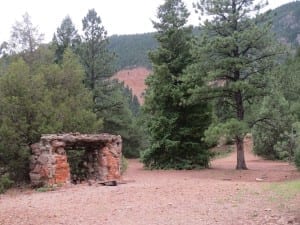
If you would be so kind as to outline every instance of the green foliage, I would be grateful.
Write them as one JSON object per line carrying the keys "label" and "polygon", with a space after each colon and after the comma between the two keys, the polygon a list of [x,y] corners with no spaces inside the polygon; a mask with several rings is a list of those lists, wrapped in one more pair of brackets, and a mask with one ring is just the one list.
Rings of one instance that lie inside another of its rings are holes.
{"label": "green foliage", "polygon": [[0,176],[0,194],[4,193],[4,192],[12,186],[14,182],[10,179],[8,175],[2,175],[4,176]]}
{"label": "green foliage", "polygon": [[264,6],[260,4],[254,5],[254,1],[250,0],[243,1],[235,0],[225,1],[203,0],[196,4],[197,8],[205,15],[210,15],[212,19],[206,20],[202,29],[200,38],[195,43],[193,50],[193,56],[196,60],[196,64],[191,66],[190,72],[186,80],[190,83],[190,89],[191,97],[188,101],[192,102],[201,100],[205,101],[210,100],[214,105],[214,113],[218,116],[214,122],[215,128],[211,127],[206,133],[206,140],[213,142],[218,134],[223,136],[222,132],[227,132],[230,136],[235,138],[238,153],[237,162],[237,169],[246,169],[243,150],[243,139],[248,127],[247,122],[248,105],[264,94],[264,88],[267,81],[266,72],[270,70],[274,62],[274,57],[278,51],[275,43],[270,35],[271,26],[269,20],[270,14],[259,14],[259,10]]}
{"label": "green foliage", "polygon": [[96,96],[95,100],[96,102],[96,109],[99,114],[104,118],[104,132],[112,133],[121,135],[123,140],[123,153],[126,157],[131,158],[135,158],[139,157],[140,148],[142,147],[143,133],[140,127],[138,127],[137,122],[137,118],[133,114],[129,107],[129,101],[128,96],[124,95],[124,86],[115,81],[108,83],[111,85],[100,87],[95,90]]}
{"label": "green foliage", "polygon": [[148,57],[148,52],[156,48],[157,47],[157,43],[154,37],[154,33],[147,33],[143,34],[123,35],[114,35],[109,38],[109,43],[108,47],[111,51],[116,53],[117,57],[116,60],[116,69],[119,70],[126,68],[136,67],[139,66],[143,66],[147,68],[151,68],[151,63]]}
{"label": "green foliage", "polygon": [[70,17],[66,16],[63,20],[60,27],[57,30],[56,34],[54,34],[52,42],[52,47],[54,48],[55,52],[55,57],[54,61],[59,64],[62,62],[63,58],[64,52],[67,48],[71,48],[74,52],[78,51],[79,46],[81,41],[80,37]]}
{"label": "green foliage", "polygon": [[122,154],[121,163],[121,174],[124,174],[126,171],[128,167],[128,161]]}
{"label": "green foliage", "polygon": [[146,128],[149,138],[149,148],[142,153],[142,161],[146,167],[150,168],[167,169],[171,168],[178,169],[187,169],[208,167],[210,156],[206,146],[201,139],[204,131],[210,122],[210,117],[208,107],[205,102],[200,102],[188,104],[181,103],[188,96],[187,87],[183,80],[185,70],[192,60],[190,53],[190,42],[192,38],[192,29],[185,26],[189,14],[183,2],[179,0],[168,0],[158,8],[158,18],[159,22],[153,22],[155,27],[158,31],[155,37],[159,43],[159,48],[150,53],[150,58],[153,64],[153,72],[146,81],[148,86],[145,98],[144,114]]}
{"label": "green foliage", "polygon": [[70,172],[72,176],[72,180],[75,180],[76,182],[82,180],[86,180],[87,178],[88,173],[88,169],[85,165],[84,167],[85,153],[86,149],[80,149],[76,148],[76,149],[67,150],[68,161],[70,165]]}
{"label": "green foliage", "polygon": [[291,181],[276,183],[272,183],[269,188],[271,192],[273,192],[274,193],[273,198],[275,198],[276,202],[285,202],[283,201],[294,199],[300,192],[300,181],[298,180],[294,180],[296,181]]}
{"label": "green foliage", "polygon": [[238,120],[233,118],[230,119],[223,123],[217,124],[212,124],[205,132],[205,141],[210,145],[212,145],[218,141],[220,137],[226,138],[226,140],[235,139],[236,135],[241,136],[245,136],[246,133],[249,129],[247,123]]}
{"label": "green foliage", "polygon": [[133,89],[131,89],[127,86],[125,87],[123,87],[123,91],[124,95],[127,99],[129,106],[129,108],[132,113],[135,117],[139,116],[140,112],[140,104],[136,95],[133,95],[132,90]]}
{"label": "green foliage", "polygon": [[299,56],[297,55],[294,57],[290,58],[280,66],[276,67],[270,75],[269,85],[267,87],[270,91],[268,96],[264,98],[262,106],[259,110],[259,122],[255,126],[253,130],[254,142],[254,151],[258,154],[271,159],[287,159],[291,160],[294,156],[296,149],[300,147],[297,138],[300,132],[297,124],[300,122],[299,103],[300,79],[298,75],[300,71]]}
{"label": "green foliage", "polygon": [[[155,33],[145,33],[143,34],[121,35],[114,35],[109,38],[109,49],[117,54],[116,65],[116,69],[119,70],[124,68],[128,68],[140,66],[151,68],[151,63],[148,57],[148,52],[153,50],[158,47],[158,42],[154,39]],[[271,30],[275,35],[277,40],[281,41],[287,45],[298,46],[297,36],[299,32],[299,23],[298,23],[300,15],[300,2],[294,1],[287,4],[285,4],[271,11],[272,19],[272,25]],[[194,28],[194,34],[199,36],[199,30]]]}
{"label": "green foliage", "polygon": [[287,159],[293,155],[293,148],[289,134],[292,130],[292,126],[295,121],[295,117],[292,115],[288,101],[279,93],[275,92],[269,96],[265,97],[258,115],[258,118],[261,118],[259,122],[255,125],[253,130],[254,146],[254,152],[259,155],[263,156],[270,159]]}
{"label": "green foliage", "polygon": [[17,21],[15,24],[12,29],[11,38],[12,46],[11,46],[13,51],[18,52],[26,52],[33,53],[38,47],[43,39],[43,34],[39,33],[38,27],[33,25],[31,19],[31,18],[28,13],[26,13],[22,16],[23,20],[21,21]]}
{"label": "green foliage", "polygon": [[273,19],[273,25],[272,30],[275,32],[278,39],[290,44],[294,45],[299,46],[298,33],[300,26],[298,22],[300,19],[300,2],[296,1],[294,1],[287,4],[281,6],[274,10],[273,11],[274,16]]}
{"label": "green foliage", "polygon": [[42,192],[55,191],[56,189],[57,188],[52,185],[48,185],[46,186],[40,187],[35,190],[38,192]]}
{"label": "green foliage", "polygon": [[41,134],[46,133],[71,132],[94,132],[101,128],[102,123],[92,111],[93,107],[92,95],[84,86],[83,81],[84,73],[77,59],[69,49],[64,54],[63,62],[61,66],[55,64],[43,63],[39,64],[30,70],[28,65],[21,59],[16,60],[10,64],[5,72],[0,78],[0,168],[5,168],[13,180],[17,182],[26,180],[28,179],[29,165],[30,145],[38,141]]}
{"label": "green foliage", "polygon": [[219,147],[221,148],[216,147],[212,152],[213,158],[216,159],[225,158],[229,156],[233,151],[234,147],[233,149],[233,146],[224,146],[226,147],[225,150],[223,146]]}
{"label": "green foliage", "polygon": [[141,133],[136,125],[132,112],[130,111],[129,104],[131,104],[133,110],[137,110],[137,108],[133,108],[132,100],[129,91],[126,95],[122,94],[126,91],[122,85],[115,81],[110,79],[113,73],[112,65],[113,55],[108,49],[108,44],[109,44],[106,31],[101,23],[101,20],[94,9],[88,11],[88,13],[83,20],[83,28],[84,34],[82,38],[83,42],[81,46],[81,52],[80,57],[84,67],[86,76],[85,77],[84,82],[87,87],[92,90],[94,103],[94,110],[99,118],[103,118],[103,129],[100,131],[121,135],[123,140],[123,152],[126,157],[138,157],[141,140]]}
{"label": "green foliage", "polygon": [[300,169],[300,148],[298,147],[295,152],[295,164],[299,171]]}
{"label": "green foliage", "polygon": [[1,109],[0,126],[0,134],[1,140],[0,144],[1,160],[1,166],[6,166],[9,168],[9,172],[12,178],[18,180],[28,176],[25,169],[28,165],[29,150],[28,145],[34,142],[38,136],[38,128],[40,120],[39,116],[42,112],[39,106],[43,105],[42,98],[43,100],[42,93],[41,80],[37,77],[31,77],[29,73],[29,68],[22,59],[19,60],[11,64],[6,74],[0,77],[0,105]]}
{"label": "green foliage", "polygon": [[107,33],[101,21],[100,17],[94,9],[90,9],[82,21],[84,33],[82,37],[82,42],[79,56],[80,54],[81,61],[84,67],[86,76],[84,80],[86,86],[92,90],[94,90],[98,82],[102,82],[112,76],[113,71],[111,62],[115,59],[113,54],[109,52],[108,47],[108,42]]}

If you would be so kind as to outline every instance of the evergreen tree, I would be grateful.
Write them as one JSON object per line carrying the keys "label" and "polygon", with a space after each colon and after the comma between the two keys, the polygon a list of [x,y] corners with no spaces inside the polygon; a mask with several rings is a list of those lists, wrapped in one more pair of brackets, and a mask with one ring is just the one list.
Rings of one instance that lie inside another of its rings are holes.
{"label": "evergreen tree", "polygon": [[12,28],[10,44],[10,52],[14,53],[18,53],[22,55],[24,61],[31,65],[34,60],[34,54],[35,50],[39,47],[44,37],[44,35],[40,33],[38,27],[34,26],[28,13],[23,14],[23,20],[21,21],[17,21]]}
{"label": "evergreen tree", "polygon": [[94,9],[90,9],[87,14],[82,21],[83,25],[83,30],[84,34],[82,38],[83,42],[81,48],[81,60],[84,66],[86,74],[85,82],[86,86],[92,90],[94,90],[96,86],[97,82],[107,81],[108,78],[111,77],[113,72],[111,63],[113,59],[113,55],[108,50],[108,42],[107,33],[104,27],[101,23],[101,20],[97,13]]}
{"label": "evergreen tree", "polygon": [[[254,6],[254,0],[230,0],[226,1],[202,0],[197,3],[197,7],[202,13],[210,16],[210,20],[205,21],[202,34],[202,38],[195,49],[194,54],[198,61],[198,71],[190,75],[190,82],[195,82],[193,98],[208,99],[221,98],[224,103],[228,105],[227,109],[232,111],[223,122],[217,121],[210,128],[206,133],[207,141],[220,135],[228,135],[234,139],[237,147],[237,162],[236,169],[247,169],[244,153],[243,141],[245,133],[249,130],[246,115],[247,104],[252,102],[255,97],[262,96],[266,82],[266,73],[272,66],[274,57],[277,53],[276,46],[272,40],[270,31],[271,25],[268,21],[269,13],[263,14],[259,14],[259,10],[264,6],[260,3]],[[201,81],[205,77],[205,85],[198,87],[195,77],[199,77]]]}
{"label": "evergreen tree", "polygon": [[93,91],[93,97],[95,105],[94,111],[101,117],[109,116],[106,112],[113,109],[115,107],[119,107],[120,103],[119,101],[113,98],[114,92],[116,92],[117,88],[116,84],[109,78],[113,75],[112,63],[113,55],[108,51],[107,46],[108,44],[107,33],[104,27],[101,23],[101,20],[97,13],[94,9],[90,9],[87,14],[82,21],[84,34],[82,38],[83,42],[81,46],[80,54],[81,60],[85,70],[85,77],[84,82],[87,88]]}
{"label": "evergreen tree", "polygon": [[125,89],[122,83],[118,83],[114,80],[113,84],[116,88],[111,92],[107,99],[107,100],[111,101],[112,107],[107,108],[101,111],[101,114],[104,118],[104,132],[107,132],[115,134],[121,135],[123,142],[123,153],[125,157],[132,158],[138,158],[143,142],[143,133],[141,129],[137,124],[137,117],[135,117],[130,109],[128,95],[124,94]]}
{"label": "evergreen tree", "polygon": [[[36,137],[36,125],[40,122],[36,115],[41,113],[43,95],[42,90],[40,87],[41,83],[40,79],[35,79],[30,76],[28,65],[21,59],[19,59],[10,65],[6,73],[1,76],[0,85],[0,105],[1,109],[0,116],[0,167],[5,169],[16,182],[28,178],[28,158],[30,153],[29,148],[30,143],[31,145]],[[34,102],[30,100],[34,98]]]}
{"label": "evergreen tree", "polygon": [[130,103],[130,105],[129,105],[132,112],[134,116],[138,116],[140,113],[140,104],[136,95],[134,95]]}
{"label": "evergreen tree", "polygon": [[78,50],[81,40],[79,35],[70,17],[66,16],[63,20],[60,27],[58,28],[56,33],[53,37],[52,44],[55,50],[55,62],[57,63],[61,63],[63,58],[64,51],[69,47],[75,52]]}
{"label": "evergreen tree", "polygon": [[130,109],[132,113],[135,117],[139,115],[140,111],[140,105],[138,99],[136,95],[133,95],[132,90],[132,89],[127,86],[125,88],[123,83],[123,91],[124,95],[127,99],[129,105],[129,109]]}
{"label": "evergreen tree", "polygon": [[94,109],[99,118],[103,118],[103,127],[102,131],[121,135],[123,139],[123,151],[125,156],[130,157],[138,157],[139,152],[141,136],[135,124],[134,118],[131,111],[130,111],[127,97],[123,93],[122,86],[117,82],[111,79],[113,72],[112,62],[114,58],[113,54],[108,51],[108,42],[107,33],[104,27],[101,23],[101,20],[94,9],[90,9],[82,21],[84,34],[82,38],[83,42],[81,46],[81,52],[80,57],[85,69],[86,78],[84,79],[86,87],[93,91]]}
{"label": "evergreen tree", "polygon": [[80,132],[87,133],[99,131],[102,127],[102,118],[96,118],[96,115],[93,111],[94,105],[92,92],[86,88],[82,82],[84,78],[84,71],[79,61],[78,57],[74,54],[70,48],[67,48],[63,56],[63,63],[59,66],[55,64],[42,67],[39,72],[44,75],[45,84],[50,94],[47,96],[49,97],[54,110],[51,116],[55,117],[56,125],[55,132]]}
{"label": "evergreen tree", "polygon": [[192,27],[186,27],[186,25],[189,14],[184,3],[180,0],[166,0],[164,4],[159,7],[158,12],[158,22],[153,22],[154,26],[157,30],[156,38],[159,44],[158,49],[150,53],[150,58],[153,64],[153,72],[146,81],[148,88],[146,92],[144,109],[147,129],[149,136],[150,146],[143,154],[142,160],[146,167],[151,168],[164,168],[187,169],[198,167],[207,167],[209,162],[209,154],[207,148],[201,140],[210,120],[206,103],[199,103],[187,105],[182,103],[182,98],[185,98],[188,94],[183,81],[184,71],[192,61],[190,42],[192,38]]}
{"label": "evergreen tree", "polygon": [[270,75],[270,81],[267,88],[271,91],[263,100],[260,109],[254,111],[259,112],[258,116],[259,122],[255,124],[253,131],[254,143],[254,151],[258,154],[271,159],[287,159],[291,160],[296,154],[296,150],[300,148],[299,141],[297,141],[300,136],[299,124],[300,118],[300,103],[299,99],[300,85],[300,79],[299,75],[300,69],[300,58],[298,54],[294,57],[290,57],[287,61],[276,67],[275,67]]}
{"label": "evergreen tree", "polygon": [[26,51],[32,53],[35,51],[40,44],[43,39],[43,34],[39,33],[38,27],[33,25],[31,21],[31,19],[28,13],[23,14],[23,21],[17,21],[13,27],[11,37],[12,47],[18,52]]}
{"label": "evergreen tree", "polygon": [[295,115],[293,115],[290,104],[283,96],[278,90],[273,90],[270,95],[265,97],[258,112],[259,123],[256,123],[253,129],[254,147],[254,152],[257,154],[269,159],[291,159],[294,154],[295,144],[297,144],[293,141],[295,133],[294,132],[293,125],[296,121]]}

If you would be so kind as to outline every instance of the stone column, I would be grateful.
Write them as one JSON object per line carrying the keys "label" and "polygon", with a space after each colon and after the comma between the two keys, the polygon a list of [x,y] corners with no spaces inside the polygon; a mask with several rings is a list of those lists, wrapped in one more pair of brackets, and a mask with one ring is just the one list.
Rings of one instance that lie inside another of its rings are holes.
{"label": "stone column", "polygon": [[98,162],[99,160],[99,170],[100,180],[106,181],[109,180],[120,180],[121,176],[121,169],[120,171],[122,152],[121,154],[122,142],[120,137],[117,139],[107,143],[106,144],[102,149],[100,149]]}
{"label": "stone column", "polygon": [[53,157],[55,158],[55,164],[54,183],[57,184],[66,183],[70,183],[70,169],[69,164],[67,160],[67,156],[64,148],[65,148],[66,145],[65,142],[55,140],[51,142],[52,150]]}

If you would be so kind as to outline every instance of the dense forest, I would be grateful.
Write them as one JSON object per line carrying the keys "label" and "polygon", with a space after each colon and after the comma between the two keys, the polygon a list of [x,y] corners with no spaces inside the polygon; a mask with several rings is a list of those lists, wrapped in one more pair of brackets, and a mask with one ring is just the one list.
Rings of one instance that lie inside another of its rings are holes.
{"label": "dense forest", "polygon": [[148,52],[156,48],[157,47],[157,43],[153,36],[153,33],[144,33],[146,34],[124,35],[116,35],[109,37],[109,43],[108,47],[111,51],[116,53],[117,58],[116,59],[116,69],[119,70],[125,68],[129,68],[133,67],[142,66],[151,69],[151,64],[148,58]]}
{"label": "dense forest", "polygon": [[[235,143],[237,150],[236,169],[247,169],[247,161],[244,157],[243,141],[245,136],[252,132],[255,153],[269,159],[289,160],[300,167],[300,104],[299,100],[300,86],[300,50],[295,51],[298,47],[298,13],[300,6],[299,2],[290,3],[275,10],[261,14],[260,10],[264,6],[251,0],[214,1],[210,0],[198,2],[195,6],[199,12],[212,16],[211,20],[207,20],[201,28],[201,33],[197,32],[187,24],[189,13],[184,3],[180,0],[166,0],[157,10],[157,22],[152,23],[157,32],[146,34],[107,37],[107,33],[100,17],[94,9],[89,10],[82,20],[83,29],[80,35],[70,17],[66,16],[58,27],[50,43],[42,44],[43,36],[27,14],[12,27],[11,39],[1,44],[0,77],[0,192],[11,185],[28,181],[30,145],[38,141],[41,134],[46,133],[80,132],[89,133],[105,132],[122,135],[123,140],[123,152],[126,157],[140,157],[146,168],[155,169],[192,169],[209,167],[213,155],[208,149],[216,145],[221,138]],[[110,78],[117,70],[136,66],[151,67],[153,72],[146,81],[148,88],[145,94],[145,104],[140,108],[136,98],[128,87]],[[80,157],[74,155],[75,162],[70,162],[74,172],[80,170]],[[288,43],[293,47],[292,51],[281,43]]]}

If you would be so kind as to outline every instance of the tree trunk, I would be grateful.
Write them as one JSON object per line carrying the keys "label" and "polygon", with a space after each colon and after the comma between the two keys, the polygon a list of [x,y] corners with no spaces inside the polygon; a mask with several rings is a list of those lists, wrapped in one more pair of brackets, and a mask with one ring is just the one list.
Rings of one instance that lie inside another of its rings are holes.
{"label": "tree trunk", "polygon": [[237,156],[237,162],[236,169],[239,170],[246,170],[248,169],[246,165],[244,153],[244,142],[242,137],[236,136],[236,140]]}
{"label": "tree trunk", "polygon": [[[245,161],[244,152],[244,146],[243,135],[236,135],[235,142],[236,140],[237,154],[237,162],[236,169],[239,170],[246,170],[247,168]],[[242,94],[240,90],[236,92],[235,93],[235,100],[237,112],[237,119],[241,121],[245,120],[244,119],[244,110]]]}

